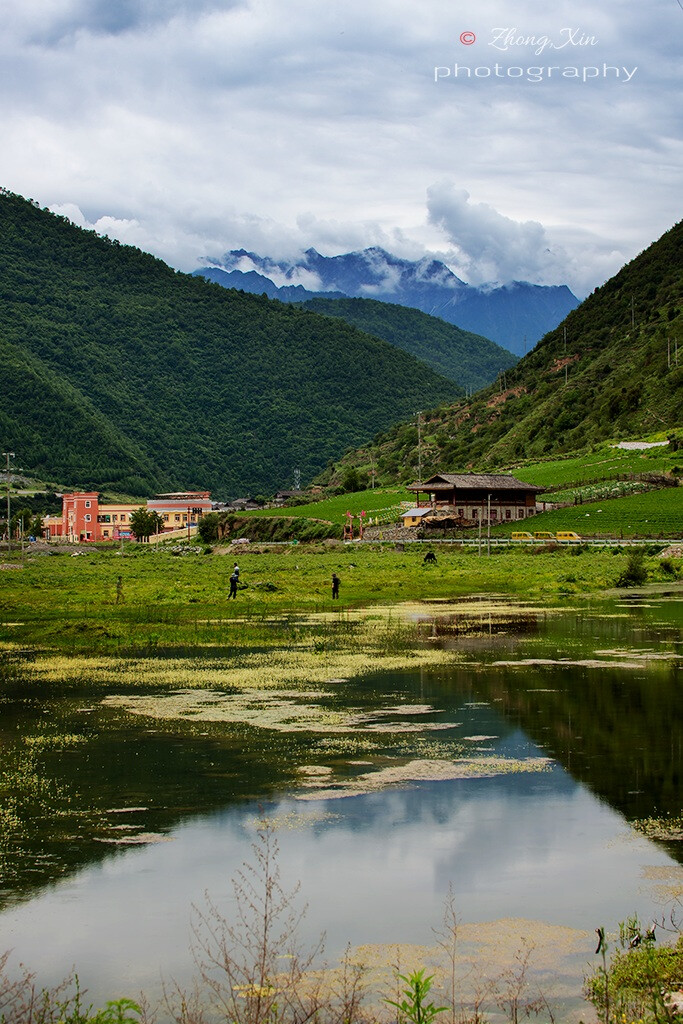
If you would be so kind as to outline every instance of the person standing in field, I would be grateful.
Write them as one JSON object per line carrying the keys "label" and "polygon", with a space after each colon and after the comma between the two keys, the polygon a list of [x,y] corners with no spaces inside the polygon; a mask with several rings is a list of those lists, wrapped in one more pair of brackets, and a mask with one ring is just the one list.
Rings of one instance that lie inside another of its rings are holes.
{"label": "person standing in field", "polygon": [[236,575],[238,580],[240,575],[240,570],[237,562],[234,562],[233,574]]}
{"label": "person standing in field", "polygon": [[335,572],[332,575],[332,599],[339,599],[339,591],[340,579]]}
{"label": "person standing in field", "polygon": [[239,578],[239,569],[236,570],[238,571],[234,571],[229,580],[230,584],[230,589],[228,599],[232,598],[236,600],[237,592],[237,586]]}
{"label": "person standing in field", "polygon": [[120,574],[117,579],[116,590],[116,603],[117,605],[123,602],[124,599],[123,594],[123,584],[122,577]]}

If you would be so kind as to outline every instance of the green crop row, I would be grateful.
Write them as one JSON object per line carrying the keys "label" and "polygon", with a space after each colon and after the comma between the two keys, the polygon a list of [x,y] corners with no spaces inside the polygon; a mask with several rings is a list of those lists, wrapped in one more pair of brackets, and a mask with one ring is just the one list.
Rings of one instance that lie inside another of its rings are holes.
{"label": "green crop row", "polygon": [[680,538],[683,534],[683,487],[657,490],[635,495],[562,508],[540,514],[522,525],[512,523],[498,529],[507,533],[514,529],[545,530],[553,532],[560,530],[573,530],[581,536],[652,537]]}

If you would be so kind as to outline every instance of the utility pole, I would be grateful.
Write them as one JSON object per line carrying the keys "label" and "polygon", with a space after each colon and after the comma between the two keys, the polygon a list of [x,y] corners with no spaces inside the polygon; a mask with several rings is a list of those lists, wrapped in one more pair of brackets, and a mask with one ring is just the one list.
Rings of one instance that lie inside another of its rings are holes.
{"label": "utility pole", "polygon": [[6,499],[7,523],[8,556],[11,551],[11,539],[10,516],[10,459],[15,458],[15,452],[3,452],[2,454],[6,459]]}
{"label": "utility pole", "polygon": [[489,492],[487,499],[487,556],[491,557],[490,556],[491,550],[491,543],[490,545],[491,537],[491,495]]}
{"label": "utility pole", "polygon": [[301,490],[301,472],[299,467],[294,468],[294,490]]}
{"label": "utility pole", "polygon": [[421,436],[421,411],[418,411],[417,416],[418,442],[418,479],[421,484],[422,481],[422,459]]}
{"label": "utility pole", "polygon": [[566,326],[564,326],[563,330],[564,350],[565,355],[567,351],[567,331]]}
{"label": "utility pole", "polygon": [[481,557],[482,531],[482,515],[483,509],[480,508],[478,518],[478,556]]}

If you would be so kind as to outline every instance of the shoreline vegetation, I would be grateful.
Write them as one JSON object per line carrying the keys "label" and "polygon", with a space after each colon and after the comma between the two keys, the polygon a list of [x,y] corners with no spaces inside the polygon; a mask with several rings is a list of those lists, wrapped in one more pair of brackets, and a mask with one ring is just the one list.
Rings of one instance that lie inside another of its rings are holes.
{"label": "shoreline vegetation", "polygon": [[[24,736],[0,731],[4,767],[0,779],[0,867],[11,885],[13,859],[27,847],[27,822],[42,816],[46,835],[89,837],[100,844],[164,841],[164,822],[134,837],[122,832],[112,804],[85,806],[52,769],[62,755],[75,756],[90,743],[88,729],[106,728],[107,717],[147,717],[159,731],[183,727],[188,737],[217,736],[228,727],[275,737],[283,785],[298,788],[304,812],[319,798],[352,796],[423,779],[484,778],[507,772],[548,770],[547,758],[471,758],[467,744],[448,744],[430,717],[435,708],[376,701],[351,714],[341,707],[334,693],[375,671],[435,670],[460,664],[459,638],[502,634],[536,616],[555,616],[615,590],[628,597],[635,582],[672,595],[683,594],[683,559],[659,559],[660,544],[640,551],[637,579],[628,576],[634,553],[618,549],[496,549],[490,556],[433,545],[437,564],[424,564],[425,547],[402,551],[374,546],[289,545],[277,548],[150,547],[128,543],[121,548],[58,549],[0,560],[0,703],[50,701],[56,715]],[[192,1024],[211,1019],[229,1019],[237,1024],[283,1024],[309,1019],[298,1012],[315,992],[315,1020],[331,1022],[413,1021],[409,1012],[391,1013],[386,999],[400,1000],[400,974],[435,964],[432,949],[399,946],[355,951],[328,978],[336,997],[324,1002],[321,972],[288,973],[289,997],[283,998],[281,967],[256,977],[252,963],[222,992],[224,1017],[203,1016],[199,995],[216,994],[215,964],[204,972],[194,993],[171,992],[176,1001],[156,1018]],[[452,1024],[480,1024],[532,1014],[553,1022],[557,1011],[537,979],[554,973],[542,943],[579,954],[586,936],[558,928],[539,939],[542,923],[514,922],[499,927],[463,925],[458,939],[470,955],[453,967],[457,924],[452,903],[448,937],[437,944],[452,966],[436,965],[438,998],[449,1000],[441,1019]],[[150,1009],[126,1000],[89,1010],[73,979],[58,992],[41,995],[31,974],[11,981],[0,956],[0,1020],[5,1024],[91,1021],[102,1024],[153,1020]],[[607,962],[588,993],[602,1024],[623,1024],[622,1018],[669,1024],[677,1018],[649,1010],[648,989],[606,1001],[611,969]],[[90,714],[82,731],[68,731],[57,705],[77,699]],[[241,567],[238,599],[228,603],[229,578],[235,558]],[[475,976],[473,965],[489,956],[498,966],[495,983],[484,973]],[[334,779],[326,757],[345,757],[346,774]],[[384,995],[379,1010],[364,1003],[370,983]],[[467,998],[452,987],[457,972],[470,980]],[[255,846],[257,859],[272,840],[270,824]],[[26,1017],[26,998],[32,992],[44,1009]],[[331,573],[341,577],[340,601],[331,602]],[[224,941],[227,933],[209,909],[203,925],[213,921]],[[383,733],[393,733],[391,758],[383,747]],[[279,783],[264,776],[258,783],[275,792]],[[297,746],[303,736],[310,745],[306,757]],[[491,947],[485,957],[481,943],[485,931]],[[609,660],[590,662],[599,670]],[[539,970],[530,964],[540,954]]]}
{"label": "shoreline vegetation", "polygon": [[[299,929],[306,915],[300,884],[286,890],[280,874],[280,851],[277,835],[283,823],[264,815],[253,823],[252,855],[232,877],[227,896],[219,904],[207,893],[202,904],[192,907],[190,948],[195,976],[185,985],[163,977],[161,999],[119,997],[96,1009],[74,971],[53,988],[39,988],[35,975],[24,964],[13,965],[10,952],[0,955],[0,1019],[3,1024],[250,1024],[430,1024],[439,1017],[443,1024],[518,1024],[521,1019],[622,1024],[681,1024],[683,994],[679,989],[683,958],[683,931],[675,909],[654,919],[646,929],[636,917],[627,918],[613,933],[597,926],[598,947],[589,931],[518,918],[469,923],[460,920],[452,887],[444,900],[442,918],[432,929],[434,940],[429,946],[406,942],[349,946],[336,964],[327,961],[324,935],[304,946]],[[574,977],[579,962],[584,969],[583,1003],[577,998]],[[657,943],[657,928],[671,933],[668,941]]]}

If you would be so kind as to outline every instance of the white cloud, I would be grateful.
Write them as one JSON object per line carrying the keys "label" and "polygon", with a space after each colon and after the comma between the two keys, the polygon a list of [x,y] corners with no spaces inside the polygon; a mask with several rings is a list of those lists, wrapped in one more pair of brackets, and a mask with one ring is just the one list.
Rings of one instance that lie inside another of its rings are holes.
{"label": "white cloud", "polygon": [[[473,279],[498,278],[565,279],[586,291],[659,235],[680,216],[681,116],[676,34],[683,26],[683,13],[673,0],[639,8],[608,0],[599,5],[561,0],[550,11],[520,0],[512,17],[504,0],[483,0],[468,10],[443,0],[425,0],[418,10],[399,0],[287,0],[120,0],[25,0],[7,10],[0,39],[0,125],[3,140],[2,185],[47,204],[74,204],[93,225],[98,222],[186,270],[206,256],[241,246],[282,259],[313,245],[326,254],[377,245],[408,258],[442,251]],[[524,33],[559,33],[566,24],[596,36],[599,44],[570,58],[639,66],[631,83],[487,80],[433,82],[433,65],[550,62],[524,48],[497,54],[488,44],[491,28],[509,23]],[[465,28],[479,36],[472,48],[457,41]],[[429,218],[424,208],[427,190],[432,189]]]}
{"label": "white cloud", "polygon": [[[440,254],[441,259],[470,284],[504,283],[517,279],[539,284],[568,284],[580,297],[588,293],[598,280],[603,280],[618,270],[626,260],[624,253],[609,246],[588,232],[549,231],[538,221],[517,221],[502,214],[487,203],[473,203],[468,192],[442,180],[428,189],[427,208],[430,222],[442,230],[453,248]],[[560,239],[567,238],[564,245]]]}
{"label": "white cloud", "polygon": [[555,261],[546,232],[541,224],[534,221],[518,222],[504,216],[486,203],[471,204],[469,192],[442,181],[428,189],[428,209],[430,221],[441,228],[455,248],[456,254],[472,283],[499,281],[506,282],[515,278],[535,283],[547,277],[549,265]]}

